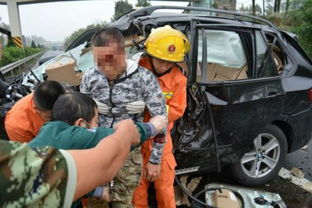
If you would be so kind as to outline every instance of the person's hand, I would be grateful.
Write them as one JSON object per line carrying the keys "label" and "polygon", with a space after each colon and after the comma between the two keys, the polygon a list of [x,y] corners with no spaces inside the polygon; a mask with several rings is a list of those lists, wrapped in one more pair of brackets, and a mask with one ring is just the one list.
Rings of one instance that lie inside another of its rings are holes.
{"label": "person's hand", "polygon": [[147,181],[152,182],[158,179],[160,175],[160,172],[161,168],[160,164],[156,165],[158,164],[153,164],[148,162],[144,170],[143,171],[143,179],[144,177]]}
{"label": "person's hand", "polygon": [[127,119],[119,122],[114,126],[114,130],[117,132],[118,132],[124,136],[125,137],[129,138],[131,141],[132,145],[136,145],[140,143],[140,136],[136,126],[132,120],[131,119]]}
{"label": "person's hand", "polygon": [[168,120],[166,116],[158,115],[153,117],[152,117],[149,122],[150,123],[155,127],[157,133],[159,133],[162,129],[166,129],[168,124]]}

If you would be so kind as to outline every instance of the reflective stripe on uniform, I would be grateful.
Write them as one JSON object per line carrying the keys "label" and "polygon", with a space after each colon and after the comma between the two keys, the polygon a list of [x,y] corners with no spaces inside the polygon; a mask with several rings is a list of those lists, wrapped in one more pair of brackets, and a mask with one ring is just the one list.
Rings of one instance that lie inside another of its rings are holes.
{"label": "reflective stripe on uniform", "polygon": [[169,113],[170,106],[168,105],[166,105],[167,116]]}
{"label": "reflective stripe on uniform", "polygon": [[171,99],[174,94],[173,92],[163,92],[164,97],[167,99]]}

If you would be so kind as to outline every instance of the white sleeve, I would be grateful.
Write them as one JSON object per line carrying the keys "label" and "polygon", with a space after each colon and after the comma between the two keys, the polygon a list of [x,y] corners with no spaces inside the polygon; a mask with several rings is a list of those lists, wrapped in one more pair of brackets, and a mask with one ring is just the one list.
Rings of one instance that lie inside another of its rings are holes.
{"label": "white sleeve", "polygon": [[68,174],[68,179],[66,187],[66,191],[65,196],[63,208],[70,208],[72,204],[76,188],[77,180],[77,171],[75,162],[73,158],[69,153],[64,150],[60,150],[61,154],[63,155],[65,159],[67,164]]}

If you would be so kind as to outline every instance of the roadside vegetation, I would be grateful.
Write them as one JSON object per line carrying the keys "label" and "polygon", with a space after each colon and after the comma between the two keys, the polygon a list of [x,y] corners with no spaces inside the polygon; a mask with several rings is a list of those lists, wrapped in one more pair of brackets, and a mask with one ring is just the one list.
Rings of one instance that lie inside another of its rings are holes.
{"label": "roadside vegetation", "polygon": [[68,48],[69,45],[82,34],[87,31],[94,28],[99,28],[103,27],[107,24],[104,20],[104,22],[97,24],[93,24],[86,26],[88,27],[82,28],[81,28],[75,31],[69,36],[65,38],[64,45],[64,49]]}
{"label": "roadside vegetation", "polygon": [[302,5],[300,8],[286,12],[282,13],[274,13],[266,17],[268,20],[272,22],[280,28],[286,31],[292,32],[296,34],[298,38],[298,40],[300,44],[304,49],[306,51],[310,58],[312,58],[312,0],[306,0]]}
{"label": "roadside vegetation", "polygon": [[[20,48],[16,47],[12,40],[7,40],[7,35],[5,34],[0,33],[0,50],[3,49],[0,53],[1,57],[0,58],[0,67],[4,66],[17,61],[24,58],[37,53],[43,50],[44,50],[43,45],[35,43],[34,39],[33,39],[29,45],[31,47]],[[6,23],[1,22],[1,16],[0,18],[0,28],[4,29],[9,31],[10,29],[9,25],[5,24]],[[36,38],[39,39],[35,36],[31,38]],[[24,39],[28,39],[30,38],[26,38]]]}
{"label": "roadside vegetation", "polygon": [[[132,4],[129,3],[128,0],[119,0],[115,2],[114,14],[111,19],[111,21],[114,21],[118,19],[118,18],[126,13],[127,13],[134,9]],[[77,38],[83,33],[88,30],[95,28],[102,28],[104,27],[109,23],[104,21],[102,23],[96,24],[92,24],[84,28],[81,28],[75,31],[69,36],[66,39],[65,37],[64,45],[64,49],[65,49]],[[144,7],[149,6],[151,5],[149,0],[137,0],[137,4],[134,6],[139,7]]]}
{"label": "roadside vegetation", "polygon": [[238,10],[244,13],[262,17],[267,19],[273,23],[279,28],[283,30],[291,32],[297,35],[300,44],[312,59],[312,0],[288,0],[281,2],[281,0],[263,0],[263,7],[266,8],[264,12],[259,5],[253,0],[252,5],[248,6],[240,5]]}
{"label": "roadside vegetation", "polygon": [[20,48],[13,46],[8,46],[4,48],[2,54],[2,58],[0,61],[0,67],[4,66],[17,61],[21,59],[25,58],[29,56],[37,53],[43,50],[43,48],[34,48],[28,47],[24,48]]}
{"label": "roadside vegetation", "polygon": [[[255,4],[255,0],[253,0],[251,6],[245,6],[242,4],[237,6],[239,12],[256,16],[259,16],[269,20],[282,30],[288,31],[296,34],[298,38],[300,44],[312,59],[312,0],[287,0],[282,2],[281,0],[263,0],[263,5]],[[111,19],[113,21],[117,19],[124,14],[130,12],[134,7],[126,0],[119,0],[115,2],[115,13]],[[108,23],[104,22],[102,24],[90,25],[86,28],[82,28],[74,32],[66,39],[64,44],[65,48],[82,33],[89,29],[97,27],[103,27]],[[135,7],[142,7],[149,6],[151,5],[149,0],[138,0]],[[218,6],[218,0],[216,0],[212,7],[220,9]],[[266,8],[263,12],[262,8]]]}

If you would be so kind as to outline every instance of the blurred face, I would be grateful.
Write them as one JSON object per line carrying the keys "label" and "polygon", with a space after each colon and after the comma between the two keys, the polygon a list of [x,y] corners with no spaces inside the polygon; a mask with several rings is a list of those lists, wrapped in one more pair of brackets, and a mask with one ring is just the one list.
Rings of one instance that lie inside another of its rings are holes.
{"label": "blurred face", "polygon": [[93,46],[93,53],[95,61],[96,64],[98,69],[110,80],[114,80],[116,79],[125,72],[126,68],[125,53],[125,49],[123,43],[120,43],[116,41],[116,40],[112,38],[108,38],[106,45],[98,47]]}
{"label": "blurred face", "polygon": [[160,74],[164,73],[172,67],[173,67],[174,63],[162,60],[156,58],[152,58],[152,61],[156,72]]}
{"label": "blurred face", "polygon": [[51,120],[52,112],[53,111],[49,110],[41,109],[42,108],[38,107],[38,103],[37,105],[36,102],[33,98],[33,107],[34,109],[42,119],[46,122],[46,121],[50,121]]}
{"label": "blurred face", "polygon": [[41,118],[45,121],[50,121],[51,119],[52,111],[46,110],[42,110],[38,108],[36,106],[34,107],[37,112]]}

